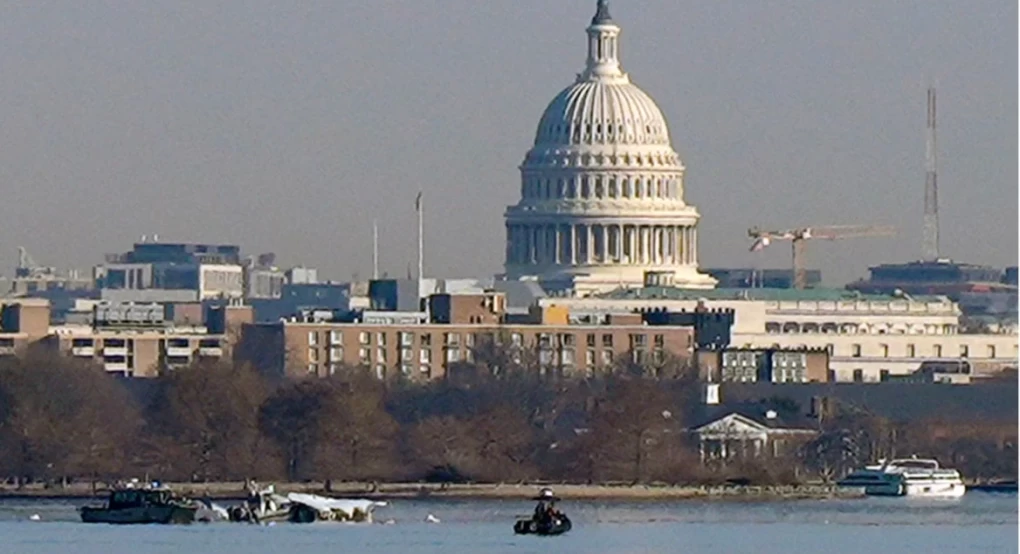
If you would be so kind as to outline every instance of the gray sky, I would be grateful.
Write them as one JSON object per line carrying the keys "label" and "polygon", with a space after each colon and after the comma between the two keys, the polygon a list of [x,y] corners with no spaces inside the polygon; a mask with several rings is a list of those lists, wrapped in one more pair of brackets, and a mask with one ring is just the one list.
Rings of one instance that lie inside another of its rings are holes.
{"label": "gray sky", "polygon": [[[246,252],[275,251],[281,263],[313,265],[335,279],[371,273],[371,218],[379,218],[382,269],[401,276],[415,259],[414,194],[422,188],[426,201],[426,272],[451,276],[486,275],[500,270],[503,253],[503,209],[517,200],[520,164],[545,106],[584,67],[585,34],[595,0],[403,0],[279,2],[275,0],[41,1],[3,3],[0,34],[0,273],[10,274],[20,244],[46,265],[89,267],[105,252],[124,251],[143,234],[159,233],[161,240],[238,242]],[[621,54],[624,70],[659,103],[669,122],[673,144],[687,165],[686,195],[701,211],[700,248],[703,265],[787,267],[790,253],[785,243],[757,256],[748,252],[747,227],[842,223],[896,224],[900,236],[812,243],[807,254],[835,285],[866,273],[867,265],[919,257],[924,174],[925,86],[930,79],[938,84],[942,253],[964,261],[1005,265],[1017,262],[1017,2],[1011,1],[940,0],[776,1],[614,0],[611,13],[622,27]]]}

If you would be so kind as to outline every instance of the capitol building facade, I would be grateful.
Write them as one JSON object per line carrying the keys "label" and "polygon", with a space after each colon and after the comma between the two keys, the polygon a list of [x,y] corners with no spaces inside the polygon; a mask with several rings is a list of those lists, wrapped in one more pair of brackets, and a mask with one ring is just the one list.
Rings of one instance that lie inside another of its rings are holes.
{"label": "capitol building facade", "polygon": [[588,53],[585,70],[549,103],[539,122],[534,144],[521,165],[521,201],[507,209],[505,278],[537,280],[547,288],[584,293],[654,283],[694,289],[714,288],[716,280],[698,272],[698,211],[684,201],[684,165],[672,146],[664,116],[654,101],[631,81],[621,68],[619,58],[620,27],[610,18],[607,0],[599,0],[596,13],[587,29]]}

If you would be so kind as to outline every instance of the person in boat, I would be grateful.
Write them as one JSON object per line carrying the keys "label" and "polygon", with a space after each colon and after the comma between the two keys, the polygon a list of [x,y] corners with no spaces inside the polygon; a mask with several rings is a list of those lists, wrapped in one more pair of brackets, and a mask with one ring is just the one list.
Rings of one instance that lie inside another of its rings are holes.
{"label": "person in boat", "polygon": [[533,517],[534,521],[541,523],[545,523],[553,521],[560,513],[556,508],[555,503],[558,499],[554,495],[552,490],[548,488],[542,488],[537,498],[538,502]]}

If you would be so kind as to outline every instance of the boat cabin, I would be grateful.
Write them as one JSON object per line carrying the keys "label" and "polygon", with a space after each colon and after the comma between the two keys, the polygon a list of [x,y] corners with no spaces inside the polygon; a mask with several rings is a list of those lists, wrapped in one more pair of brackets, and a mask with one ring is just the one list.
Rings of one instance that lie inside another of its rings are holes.
{"label": "boat cabin", "polygon": [[171,491],[164,489],[118,489],[110,491],[108,502],[108,509],[122,509],[140,507],[151,505],[165,505],[171,502],[173,498]]}

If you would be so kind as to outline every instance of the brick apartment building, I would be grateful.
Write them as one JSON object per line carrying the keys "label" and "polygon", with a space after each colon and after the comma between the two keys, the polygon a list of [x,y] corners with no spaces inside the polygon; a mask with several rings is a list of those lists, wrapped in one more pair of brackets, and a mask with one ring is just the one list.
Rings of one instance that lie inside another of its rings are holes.
{"label": "brick apartment building", "polygon": [[639,363],[665,361],[669,356],[688,360],[695,347],[694,327],[690,325],[648,325],[638,312],[575,317],[562,307],[533,308],[526,314],[508,314],[503,293],[487,292],[476,294],[439,294],[428,297],[429,312],[362,312],[343,320],[311,321],[295,318],[278,322],[244,325],[239,355],[251,361],[268,374],[289,377],[330,375],[343,366],[370,367],[380,379],[400,375],[422,381],[444,377],[451,366],[460,362],[471,362],[480,348],[493,345],[520,356],[531,356],[543,370],[565,374],[587,373],[613,368],[622,354]]}

